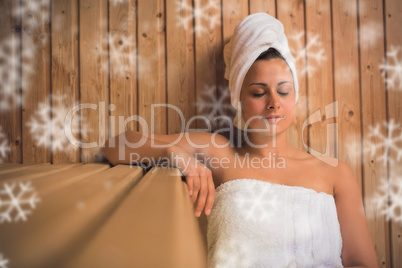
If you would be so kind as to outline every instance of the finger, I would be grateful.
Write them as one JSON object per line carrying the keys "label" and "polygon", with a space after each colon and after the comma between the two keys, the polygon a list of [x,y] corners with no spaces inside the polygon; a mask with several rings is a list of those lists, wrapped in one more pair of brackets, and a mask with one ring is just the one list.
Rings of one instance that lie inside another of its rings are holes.
{"label": "finger", "polygon": [[193,186],[193,193],[191,197],[192,204],[194,205],[195,202],[199,194],[200,186],[200,177],[197,173],[197,175],[193,176],[194,181]]}
{"label": "finger", "polygon": [[212,209],[214,201],[215,195],[215,186],[211,175],[208,179],[208,195],[205,208],[205,215],[209,215]]}
{"label": "finger", "polygon": [[202,173],[200,177],[200,189],[197,206],[196,207],[196,216],[199,217],[200,217],[202,211],[205,205],[206,199],[208,192],[208,184],[207,177],[205,173]]}
{"label": "finger", "polygon": [[194,177],[190,175],[186,176],[185,176],[188,188],[189,194],[191,197],[193,193],[193,189]]}

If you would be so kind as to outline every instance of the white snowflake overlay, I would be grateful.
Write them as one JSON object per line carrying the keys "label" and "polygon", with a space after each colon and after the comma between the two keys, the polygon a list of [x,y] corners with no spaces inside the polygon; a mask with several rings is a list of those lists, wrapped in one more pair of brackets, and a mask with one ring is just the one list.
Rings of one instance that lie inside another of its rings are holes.
{"label": "white snowflake overlay", "polygon": [[402,159],[402,125],[395,122],[392,118],[388,123],[378,124],[374,126],[369,126],[369,133],[368,138],[365,144],[368,144],[367,148],[363,148],[365,152],[368,153],[386,167],[388,161],[392,165],[392,169],[390,171],[389,182],[386,177],[381,179],[378,187],[373,195],[373,196],[367,198],[367,204],[372,207],[375,207],[381,215],[386,215],[386,219],[402,223],[402,170],[399,163]]}
{"label": "white snowflake overlay", "polygon": [[110,67],[112,73],[120,76],[127,75],[131,73],[135,72],[135,65],[138,64],[138,73],[140,78],[144,74],[151,72],[150,64],[154,61],[159,59],[161,50],[163,50],[161,45],[151,57],[144,57],[138,54],[137,48],[133,47],[135,43],[134,37],[125,34],[115,33],[109,33],[103,41],[103,47],[101,55],[105,58],[109,58],[109,61],[103,61],[102,68],[103,72],[108,72]]}
{"label": "white snowflake overlay", "polygon": [[39,27],[40,25],[41,18],[49,18],[50,12],[49,1],[37,0],[22,0],[20,5],[19,6],[19,7],[14,10],[13,9],[13,14],[17,19],[20,16],[29,18],[29,21],[30,27]]}
{"label": "white snowflake overlay", "polygon": [[[22,105],[22,97],[26,96],[27,92],[20,93],[21,83],[21,74],[24,79],[22,82],[22,90],[25,91],[28,86],[31,77],[34,73],[33,60],[37,48],[32,38],[25,38],[23,44],[21,44],[19,39],[11,36],[0,41],[0,111],[7,111],[13,108],[12,105]],[[48,1],[34,0],[23,0],[17,8],[13,9],[12,14],[17,20],[22,16],[26,21],[29,26],[29,30],[32,32],[36,31],[41,25],[43,19],[49,19],[49,5]]]}
{"label": "white snowflake overlay", "polygon": [[[402,158],[402,126],[394,121],[392,118],[388,123],[384,122],[381,128],[381,124],[377,124],[373,127],[369,125],[369,132],[366,144],[368,145],[364,150],[365,152],[370,154],[371,157],[374,157],[378,160],[382,161],[385,166],[388,160],[393,161],[400,161]],[[396,159],[388,158],[389,152],[393,152],[396,156]]]}
{"label": "white snowflake overlay", "polygon": [[[72,107],[65,104],[68,99],[68,95],[51,95],[46,102],[40,102],[38,105],[38,109],[30,119],[27,125],[35,141],[37,146],[48,146],[52,143],[52,151],[63,151],[67,152],[71,149],[73,145],[66,136],[66,131],[71,131],[75,138],[78,139],[78,134],[82,134],[82,137],[86,137],[89,129],[87,125],[79,122],[83,119],[77,120],[76,121],[74,116],[70,124],[66,117]],[[49,106],[52,100],[52,107]],[[74,115],[78,117],[78,112]]]}
{"label": "white snowflake overlay", "polygon": [[[103,41],[105,49],[109,46],[109,50],[106,49],[102,50],[102,56],[106,58],[109,56],[110,66],[113,66],[113,73],[123,75],[127,72],[130,72],[130,67],[136,60],[136,50],[132,51],[131,47],[134,42],[133,37],[120,34],[109,33]],[[103,61],[102,67],[103,71],[107,72],[109,67],[109,63],[107,61]]]}
{"label": "white snowflake overlay", "polygon": [[122,4],[126,2],[128,2],[128,0],[109,0],[109,2],[110,2],[114,5]]}
{"label": "white snowflake overlay", "polygon": [[[33,74],[33,61],[35,50],[35,46],[32,42],[32,40],[26,40],[22,48],[21,56],[19,53],[14,51],[20,51],[20,44],[19,40],[9,38],[0,42],[0,81],[1,79],[0,87],[0,111],[8,111],[13,107],[9,104],[21,105],[22,101],[20,91],[20,81],[21,75],[20,70],[22,71],[23,75],[27,80],[23,83],[26,87],[28,81],[28,77]],[[23,65],[21,62],[20,55],[22,58]]]}
{"label": "white snowflake overlay", "polygon": [[194,8],[191,4],[187,4],[187,1],[180,0],[176,0],[176,6],[177,16],[178,20],[177,25],[187,30],[188,25],[192,25],[193,31],[199,34],[203,33],[207,33],[216,27],[220,25],[220,1],[216,0],[204,1],[198,0],[194,0]]}
{"label": "white snowflake overlay", "polygon": [[388,86],[388,89],[397,90],[402,90],[402,52],[400,58],[399,56],[398,58],[401,47],[391,47],[391,49],[387,54],[387,64],[385,65],[380,65],[380,68],[386,71],[387,77],[385,80]]}
{"label": "white snowflake overlay", "polygon": [[379,23],[374,21],[368,21],[361,25],[360,26],[359,33],[360,47],[363,49],[370,49],[375,48],[376,45],[378,41],[382,41],[383,39],[382,35],[383,31],[382,24]]}
{"label": "white snowflake overlay", "polygon": [[308,42],[305,46],[304,37],[305,39],[305,31],[297,32],[291,35],[289,35],[289,39],[295,41],[295,46],[291,47],[291,52],[295,59],[296,65],[298,61],[303,60],[307,56],[307,62],[302,70],[299,71],[300,74],[303,75],[307,73],[310,77],[316,71],[324,60],[326,60],[323,47],[318,35],[314,35],[308,36]]}
{"label": "white snowflake overlay", "polygon": [[0,188],[0,223],[9,222],[13,220],[17,222],[20,220],[27,221],[27,215],[31,214],[32,210],[36,208],[36,203],[40,202],[40,200],[37,196],[35,191],[30,182],[20,182],[16,188],[17,183],[8,184],[4,183],[2,188]]}
{"label": "white snowflake overlay", "polygon": [[252,259],[248,257],[253,254],[252,249],[248,246],[244,244],[237,243],[231,240],[229,246],[230,250],[214,252],[211,253],[216,255],[216,261],[217,267],[225,268],[240,267],[253,267]]}
{"label": "white snowflake overlay", "polygon": [[402,177],[399,173],[399,175],[391,175],[391,179],[389,182],[385,179],[380,180],[380,185],[377,189],[372,198],[368,198],[369,205],[376,207],[377,211],[382,215],[385,215],[387,221],[392,220],[396,222],[402,223]]}
{"label": "white snowflake overlay", "polygon": [[0,254],[0,268],[7,268],[7,265],[9,262],[7,259],[3,258],[3,254]]}
{"label": "white snowflake overlay", "polygon": [[[210,123],[213,128],[221,128],[226,127],[231,124],[232,120],[226,115],[233,113],[234,109],[231,104],[230,99],[230,93],[228,88],[217,87],[215,86],[205,85],[201,96],[197,99],[196,103],[197,111],[198,115],[204,116]],[[220,94],[219,98],[217,95],[218,91]]]}
{"label": "white snowflake overlay", "polygon": [[3,159],[5,159],[7,155],[8,154],[6,153],[11,151],[11,149],[9,145],[8,141],[5,134],[3,133],[2,126],[0,126],[0,163],[3,163]]}
{"label": "white snowflake overlay", "polygon": [[253,194],[251,196],[250,192],[246,191],[237,199],[235,204],[238,208],[238,211],[242,211],[244,219],[250,222],[254,222],[269,221],[273,219],[270,216],[278,206],[277,205],[278,203],[277,196],[272,195],[272,191],[270,191],[270,186],[263,186],[265,187],[260,187],[253,190]]}

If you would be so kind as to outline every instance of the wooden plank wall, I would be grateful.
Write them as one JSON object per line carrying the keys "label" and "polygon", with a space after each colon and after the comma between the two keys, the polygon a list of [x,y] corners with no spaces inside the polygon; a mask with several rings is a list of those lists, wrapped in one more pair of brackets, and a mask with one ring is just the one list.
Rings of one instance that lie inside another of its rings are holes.
{"label": "wooden plank wall", "polygon": [[[234,115],[227,94],[227,82],[224,78],[223,48],[230,38],[237,23],[250,13],[265,12],[280,19],[284,25],[291,49],[297,61],[300,93],[294,124],[288,132],[289,138],[296,147],[335,156],[349,164],[362,190],[366,212],[380,267],[397,267],[402,265],[402,223],[400,215],[388,221],[378,203],[399,209],[391,186],[401,187],[401,143],[392,143],[387,149],[386,136],[393,140],[401,138],[401,123],[402,79],[400,71],[402,52],[402,3],[397,0],[280,0],[216,0],[210,1],[194,0],[71,0],[2,0],[0,4],[0,48],[1,93],[0,98],[0,161],[14,163],[33,163],[92,162],[97,160],[99,147],[109,137],[128,129],[145,129],[142,119],[151,124],[155,133],[174,133],[181,130],[181,119],[192,128],[207,128],[203,119],[191,120],[195,115]],[[322,120],[303,128],[304,122],[318,110]],[[63,132],[68,128],[64,120],[67,115],[73,127],[69,141]],[[152,106],[165,103],[175,105],[179,109]],[[224,122],[214,122],[213,129],[218,130],[224,126]]]}

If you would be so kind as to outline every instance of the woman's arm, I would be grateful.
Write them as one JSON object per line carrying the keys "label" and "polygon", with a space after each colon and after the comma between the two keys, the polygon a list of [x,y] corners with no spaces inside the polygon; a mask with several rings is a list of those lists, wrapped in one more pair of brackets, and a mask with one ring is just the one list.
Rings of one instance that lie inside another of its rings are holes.
{"label": "woman's arm", "polygon": [[168,135],[153,135],[145,133],[140,133],[136,131],[128,131],[108,140],[102,150],[103,155],[112,165],[121,164],[130,164],[147,162],[153,164],[162,160],[172,166],[178,167],[185,175],[188,188],[193,205],[198,197],[198,199],[195,216],[199,217],[205,205],[205,213],[207,216],[212,208],[215,192],[215,187],[211,170],[194,157],[195,154],[203,154],[207,157],[211,155],[219,156],[228,153],[229,147],[229,143],[226,138],[219,135],[203,132],[183,133]]}
{"label": "woman's arm", "polygon": [[341,231],[343,243],[342,250],[342,260],[344,267],[357,267],[378,268],[374,246],[372,241],[364,211],[360,188],[349,167],[343,162],[339,161],[337,176],[335,185],[334,194]]}

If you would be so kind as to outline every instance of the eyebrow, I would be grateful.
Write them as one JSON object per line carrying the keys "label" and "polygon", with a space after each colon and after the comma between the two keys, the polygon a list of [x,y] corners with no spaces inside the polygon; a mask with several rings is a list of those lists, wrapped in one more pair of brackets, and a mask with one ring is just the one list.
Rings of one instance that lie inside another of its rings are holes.
{"label": "eyebrow", "polygon": [[[265,87],[269,86],[265,83],[252,83],[248,86],[255,85],[260,85]],[[288,81],[282,81],[277,84],[279,86],[285,83],[291,83]]]}

